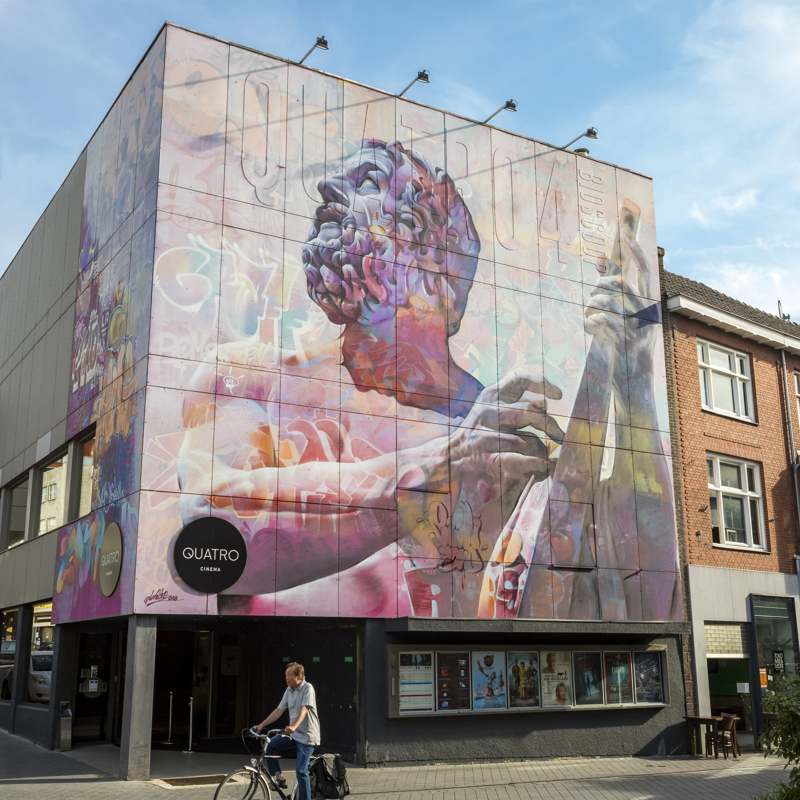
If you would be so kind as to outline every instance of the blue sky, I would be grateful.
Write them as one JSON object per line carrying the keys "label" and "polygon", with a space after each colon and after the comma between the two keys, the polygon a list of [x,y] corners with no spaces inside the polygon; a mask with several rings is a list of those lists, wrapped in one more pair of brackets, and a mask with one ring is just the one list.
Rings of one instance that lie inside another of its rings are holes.
{"label": "blue sky", "polygon": [[601,0],[476,0],[381,3],[266,0],[215,2],[208,0],[68,1],[0,0],[0,273],[5,269],[165,20],[284,57],[298,59],[319,34],[326,34],[332,49],[312,54],[308,64],[389,91],[399,91],[421,67],[431,71],[431,85],[415,85],[409,96],[453,112],[481,119],[513,96],[520,110],[496,120],[509,130],[561,145],[592,124],[601,137],[588,145],[595,156],[654,176],[659,244],[667,250],[667,266],[775,314],[777,299],[800,322],[800,88],[800,4],[767,1]]}

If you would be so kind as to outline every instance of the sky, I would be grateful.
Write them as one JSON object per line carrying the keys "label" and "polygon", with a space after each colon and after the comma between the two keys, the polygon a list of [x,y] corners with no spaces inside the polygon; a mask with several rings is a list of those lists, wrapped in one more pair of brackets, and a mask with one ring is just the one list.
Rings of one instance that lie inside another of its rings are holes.
{"label": "sky", "polygon": [[444,0],[395,4],[306,0],[139,0],[134,4],[118,0],[0,0],[0,274],[8,265],[96,129],[165,20],[295,61],[324,33],[331,50],[314,52],[308,65],[391,92],[399,92],[421,68],[429,70],[432,83],[415,85],[407,97],[453,112],[482,120],[511,97],[520,105],[517,114],[503,112],[496,124],[518,133],[561,146],[591,125],[600,131],[597,141],[582,140],[593,156],[654,177],[658,238],[670,269],[775,314],[778,301],[800,323],[800,79],[800,3],[753,0],[492,0]]}

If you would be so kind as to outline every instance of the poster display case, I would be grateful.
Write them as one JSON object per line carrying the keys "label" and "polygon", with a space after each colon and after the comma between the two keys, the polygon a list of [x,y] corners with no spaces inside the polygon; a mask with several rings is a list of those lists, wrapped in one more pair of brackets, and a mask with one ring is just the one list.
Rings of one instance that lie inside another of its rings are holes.
{"label": "poster display case", "polygon": [[665,647],[661,645],[636,648],[539,646],[535,649],[522,647],[478,647],[474,645],[434,645],[415,647],[411,645],[388,645],[388,717],[530,712],[593,711],[624,707],[656,707],[668,705]]}

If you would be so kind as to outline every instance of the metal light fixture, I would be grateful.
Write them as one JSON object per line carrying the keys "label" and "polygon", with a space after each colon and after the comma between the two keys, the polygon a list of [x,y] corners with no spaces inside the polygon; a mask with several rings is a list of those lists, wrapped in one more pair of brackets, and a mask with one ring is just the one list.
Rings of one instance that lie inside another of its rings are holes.
{"label": "metal light fixture", "polygon": [[429,83],[429,74],[427,70],[424,69],[419,71],[417,75],[396,97],[401,97],[418,81],[424,83]]}
{"label": "metal light fixture", "polygon": [[598,133],[594,127],[591,127],[577,137],[566,144],[562,149],[566,149],[567,148],[582,138],[585,137],[592,139],[597,139]]}
{"label": "metal light fixture", "polygon": [[302,64],[311,54],[314,50],[318,48],[324,50],[328,50],[329,46],[325,36],[319,36],[315,43],[309,51],[296,63]]}
{"label": "metal light fixture", "polygon": [[486,119],[483,124],[487,123],[495,116],[504,110],[508,110],[512,112],[517,112],[517,106],[516,102],[512,99],[507,101],[506,101],[504,105]]}

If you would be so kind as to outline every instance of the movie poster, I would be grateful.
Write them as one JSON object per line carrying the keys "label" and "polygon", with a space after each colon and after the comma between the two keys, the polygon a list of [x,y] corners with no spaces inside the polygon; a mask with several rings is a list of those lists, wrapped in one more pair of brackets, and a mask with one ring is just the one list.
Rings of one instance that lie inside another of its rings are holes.
{"label": "movie poster", "polygon": [[633,702],[633,692],[631,674],[631,657],[629,652],[605,652],[606,703],[610,704],[624,704]]}
{"label": "movie poster", "polygon": [[469,672],[470,666],[470,656],[468,652],[437,652],[437,709],[442,711],[455,710],[467,710],[471,709]]}
{"label": "movie poster", "polygon": [[434,712],[433,675],[433,652],[400,652],[399,686],[399,710],[400,714]]}
{"label": "movie poster", "polygon": [[542,651],[540,655],[542,659],[541,679],[542,693],[542,706],[555,708],[571,706],[570,653],[561,651]]}
{"label": "movie poster", "polygon": [[532,651],[512,651],[507,653],[508,708],[531,708],[540,706],[539,667],[539,653]]}
{"label": "movie poster", "polygon": [[636,696],[636,703],[664,703],[664,696],[661,665],[661,654],[657,651],[634,652],[634,665]]}
{"label": "movie poster", "polygon": [[504,652],[496,652],[474,651],[472,657],[473,710],[506,709],[506,691],[505,656]]}
{"label": "movie poster", "polygon": [[603,685],[602,656],[600,652],[578,652],[573,652],[575,699],[575,705],[601,705],[603,701]]}

